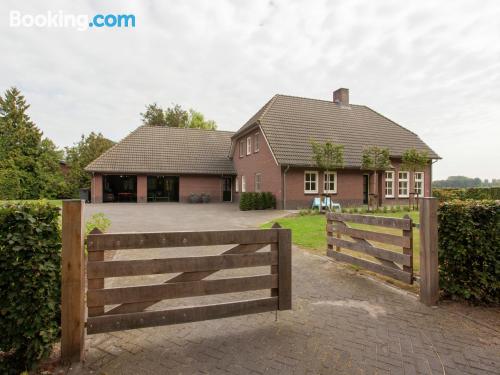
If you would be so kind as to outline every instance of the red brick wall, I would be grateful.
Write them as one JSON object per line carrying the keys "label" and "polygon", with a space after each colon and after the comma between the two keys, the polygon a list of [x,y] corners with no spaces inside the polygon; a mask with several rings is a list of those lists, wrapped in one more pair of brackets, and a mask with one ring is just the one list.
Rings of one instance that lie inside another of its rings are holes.
{"label": "red brick wall", "polygon": [[138,175],[137,178],[137,202],[140,203],[146,203],[147,201],[147,175]]}
{"label": "red brick wall", "polygon": [[[239,188],[239,192],[234,194],[233,201],[238,202],[241,191],[241,177],[245,175],[246,181],[246,191],[251,192],[255,191],[255,173],[261,173],[261,192],[270,192],[274,194],[276,198],[278,206],[280,206],[282,197],[281,190],[282,186],[281,173],[281,169],[276,163],[268,145],[262,132],[258,127],[254,127],[253,129],[243,135],[239,138],[235,140],[235,144],[233,157],[233,161],[237,174]],[[252,135],[252,147],[251,154],[247,156],[246,149],[246,138]],[[244,139],[244,157],[239,157],[239,140]],[[259,152],[254,152],[255,140],[254,135],[259,132]],[[233,189],[235,185],[233,182]]]}
{"label": "red brick wall", "polygon": [[[291,168],[286,175],[286,209],[292,209],[309,208],[312,204],[314,197],[318,197],[323,192],[324,174],[316,168]],[[361,205],[363,198],[363,172],[359,170],[349,170],[345,169],[337,171],[337,194],[331,194],[332,202],[339,203],[344,206]],[[318,171],[318,193],[314,193],[308,194],[304,193],[304,174],[306,170],[309,171]]]}
{"label": "red brick wall", "polygon": [[103,199],[103,186],[102,175],[100,174],[95,174],[92,176],[91,183],[91,202],[94,203],[102,203]]}
{"label": "red brick wall", "polygon": [[189,202],[189,197],[191,193],[200,194],[202,193],[209,194],[212,202],[222,202],[222,198],[223,178],[219,176],[205,175],[195,176],[197,175],[181,175],[179,179],[179,198],[180,202]]}
{"label": "red brick wall", "polygon": [[[323,191],[323,172],[318,172],[318,178],[319,182],[317,194],[304,194],[304,171],[309,170],[313,171],[319,169],[313,168],[291,168],[286,175],[286,190],[285,192],[287,209],[298,209],[311,207],[314,197],[318,197]],[[343,206],[359,206],[363,204],[363,175],[368,173],[357,169],[343,169],[337,171],[337,193],[331,195],[333,202],[339,203]],[[400,160],[392,160],[391,163],[395,168],[394,191],[395,198],[385,198],[385,173],[379,173],[379,192],[382,196],[381,200],[384,205],[399,205],[408,204],[408,198],[398,198],[398,173],[400,169]],[[424,192],[425,196],[430,196],[431,188],[431,165],[429,165],[424,172]],[[373,175],[370,171],[369,192],[374,193],[375,180]],[[409,187],[410,192],[414,192],[414,176],[410,172]]]}

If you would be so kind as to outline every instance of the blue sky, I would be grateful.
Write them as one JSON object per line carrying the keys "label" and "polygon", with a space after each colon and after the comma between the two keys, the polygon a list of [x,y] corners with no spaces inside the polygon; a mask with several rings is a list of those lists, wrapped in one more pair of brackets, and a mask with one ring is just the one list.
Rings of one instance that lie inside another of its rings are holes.
{"label": "blue sky", "polygon": [[[220,130],[236,130],[272,96],[277,93],[331,100],[332,91],[339,87],[349,87],[352,103],[367,105],[418,134],[445,159],[435,164],[434,179],[459,174],[484,178],[500,177],[500,2],[496,1],[237,1],[202,0],[172,1],[81,1],[1,1],[0,6],[0,42],[3,48],[0,63],[0,91],[14,85],[21,89],[31,104],[30,114],[40,128],[62,148],[77,141],[82,133],[97,131],[114,140],[119,140],[140,124],[139,114],[147,103],[156,102],[164,106],[176,103],[199,110],[218,123]],[[136,15],[136,27],[132,29],[95,29],[84,31],[69,28],[9,28],[9,14],[13,9],[25,14],[43,14],[50,10],[74,14],[123,13]]]}

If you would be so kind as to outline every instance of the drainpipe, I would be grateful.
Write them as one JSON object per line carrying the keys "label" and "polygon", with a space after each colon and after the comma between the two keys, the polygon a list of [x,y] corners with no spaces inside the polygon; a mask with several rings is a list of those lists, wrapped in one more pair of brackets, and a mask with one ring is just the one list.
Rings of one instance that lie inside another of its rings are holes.
{"label": "drainpipe", "polygon": [[434,164],[440,160],[438,159],[432,160],[431,158],[431,164],[429,180],[430,182],[430,197],[432,197],[433,196],[432,191],[432,170],[433,164]]}
{"label": "drainpipe", "polygon": [[283,173],[283,210],[286,210],[286,174],[290,168],[290,165],[288,165],[285,169]]}

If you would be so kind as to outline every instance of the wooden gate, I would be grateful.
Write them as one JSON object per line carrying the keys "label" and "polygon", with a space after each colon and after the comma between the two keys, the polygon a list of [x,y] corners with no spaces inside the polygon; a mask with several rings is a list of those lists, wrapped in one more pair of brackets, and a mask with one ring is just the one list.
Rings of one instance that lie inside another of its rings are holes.
{"label": "wooden gate", "polygon": [[[391,277],[409,284],[413,284],[413,237],[412,230],[413,226],[412,219],[407,215],[402,219],[353,214],[333,213],[327,213],[327,255],[337,260],[355,265]],[[401,236],[393,234],[383,233],[349,227],[347,222],[398,229],[402,231]],[[342,248],[357,252],[361,252],[374,258],[375,262],[341,252]],[[401,253],[386,248],[380,247],[379,243],[403,248]]]}
{"label": "wooden gate", "polygon": [[[130,329],[191,322],[278,310],[291,310],[291,230],[276,228],[261,230],[235,230],[192,232],[136,233],[91,233],[87,238],[88,263],[84,255],[82,236],[83,224],[82,217],[83,201],[69,201],[63,203],[63,273],[62,296],[62,332],[61,349],[63,359],[73,361],[83,359],[84,329],[90,334]],[[219,255],[133,260],[106,260],[105,251],[115,250],[211,246],[216,245],[236,245]],[[147,308],[165,299],[169,299],[261,290],[270,289],[270,297],[155,311],[143,311]],[[177,273],[162,284],[113,288],[104,288],[104,278],[158,274]],[[219,270],[260,266],[269,266],[269,273],[249,276],[205,280]],[[85,302],[85,283],[84,266],[89,284]],[[88,318],[84,313],[87,306]]]}

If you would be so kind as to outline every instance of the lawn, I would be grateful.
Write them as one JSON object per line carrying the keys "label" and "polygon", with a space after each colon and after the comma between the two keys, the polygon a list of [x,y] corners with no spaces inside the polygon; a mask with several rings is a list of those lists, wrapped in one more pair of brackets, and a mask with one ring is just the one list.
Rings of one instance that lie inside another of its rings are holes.
{"label": "lawn", "polygon": [[[322,255],[326,255],[326,219],[324,215],[317,214],[317,215],[292,216],[278,219],[276,220],[282,227],[291,229],[293,243],[300,247]],[[397,229],[374,226],[361,224],[349,223],[350,226],[354,228],[392,234],[401,235],[402,231]],[[413,228],[414,250],[414,270],[417,274],[419,270],[419,249],[420,241],[418,228]],[[376,216],[393,217],[402,218],[407,214],[412,218],[414,223],[419,223],[419,214],[417,210],[410,212],[386,213],[377,213]],[[395,246],[373,242],[375,246],[389,249],[395,251],[402,252],[402,249]],[[369,260],[374,260],[369,256],[364,254],[343,249],[342,251]],[[263,228],[271,228],[272,222],[262,225]]]}

